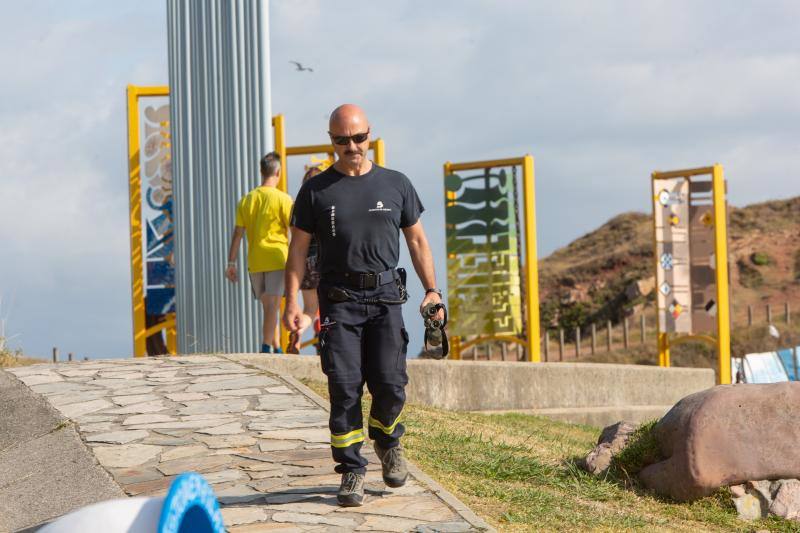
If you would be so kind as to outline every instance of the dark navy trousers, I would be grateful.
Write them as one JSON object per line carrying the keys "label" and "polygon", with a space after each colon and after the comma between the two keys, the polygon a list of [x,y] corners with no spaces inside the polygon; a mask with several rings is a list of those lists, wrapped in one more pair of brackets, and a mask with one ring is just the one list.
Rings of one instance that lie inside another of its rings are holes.
{"label": "dark navy trousers", "polygon": [[[367,462],[359,452],[364,440],[361,400],[365,382],[373,398],[368,421],[368,436],[385,449],[397,446],[405,428],[399,421],[405,401],[405,386],[408,382],[406,363],[408,339],[399,304],[364,304],[351,301],[337,302],[329,298],[328,291],[332,286],[323,279],[318,288],[321,329],[319,336],[322,370],[327,375],[331,406],[329,425],[333,458],[338,464],[336,468],[337,473],[353,472],[365,474]],[[400,288],[396,281],[377,288],[362,290],[345,288],[358,299],[377,298],[392,300],[400,300]]]}

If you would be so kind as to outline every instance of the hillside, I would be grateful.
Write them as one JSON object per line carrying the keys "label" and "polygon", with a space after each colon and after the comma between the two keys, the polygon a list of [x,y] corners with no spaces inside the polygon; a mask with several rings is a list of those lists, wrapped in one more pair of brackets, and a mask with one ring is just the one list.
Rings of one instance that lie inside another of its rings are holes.
{"label": "hillside", "polygon": [[[583,325],[593,321],[617,320],[636,307],[653,301],[654,295],[648,281],[653,275],[652,217],[648,214],[632,212],[616,216],[597,229],[579,238],[540,261],[540,293],[543,324],[553,327]],[[735,324],[746,320],[747,306],[752,305],[763,315],[763,304],[770,303],[777,309],[785,302],[795,302],[795,308],[800,307],[800,197],[750,205],[742,208],[731,207],[729,213],[729,236],[730,266]],[[625,291],[638,281],[648,295],[632,296]]]}

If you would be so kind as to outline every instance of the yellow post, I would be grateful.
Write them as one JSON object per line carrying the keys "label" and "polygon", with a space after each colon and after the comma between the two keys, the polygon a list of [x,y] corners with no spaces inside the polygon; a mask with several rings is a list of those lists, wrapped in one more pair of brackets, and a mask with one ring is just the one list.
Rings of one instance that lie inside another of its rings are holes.
{"label": "yellow post", "polygon": [[659,355],[659,366],[664,367],[669,367],[671,363],[670,358],[670,351],[668,334],[666,333],[658,332],[657,343]]}
{"label": "yellow post", "polygon": [[277,152],[280,157],[281,167],[281,176],[277,188],[284,192],[288,192],[287,177],[288,171],[286,157],[285,125],[284,116],[285,115],[279,114],[273,117],[272,122],[274,130],[274,151]]}
{"label": "yellow post", "polygon": [[[279,154],[281,165],[281,173],[277,188],[284,192],[288,192],[288,182],[287,178],[288,174],[287,153],[285,138],[285,122],[283,113],[273,116],[272,123],[274,130],[274,151]],[[289,333],[283,326],[280,317],[282,317],[285,306],[285,296],[281,300],[279,319],[276,328],[278,335],[280,346],[284,349],[288,346]]]}
{"label": "yellow post", "polygon": [[[453,336],[450,340],[450,352],[449,359],[454,360],[461,360],[461,340],[460,336]],[[451,174],[451,162],[448,161],[443,164],[443,170],[445,178]],[[457,194],[453,191],[448,191],[445,185],[445,194],[447,200],[454,200]]]}
{"label": "yellow post", "polygon": [[729,295],[728,276],[727,224],[725,185],[722,166],[718,164],[714,164],[712,174],[712,182],[714,225],[714,239],[717,309],[717,340],[718,362],[718,380],[720,384],[729,384],[731,380],[730,339]]}
{"label": "yellow post", "polygon": [[134,340],[133,351],[135,357],[146,356],[145,316],[142,245],[141,204],[141,179],[139,133],[138,98],[139,94],[138,87],[129,84],[127,91],[128,137],[129,169],[129,217],[131,248],[131,270],[133,333]]}
{"label": "yellow post", "polygon": [[525,253],[526,297],[527,321],[527,338],[528,358],[530,362],[540,362],[540,340],[538,278],[538,266],[536,232],[535,199],[535,187],[534,160],[530,154],[523,157],[523,185],[524,203]]}
{"label": "yellow post", "polygon": [[[658,298],[656,298],[656,321],[657,335],[656,335],[658,355],[658,365],[661,367],[670,367],[669,345],[667,333],[660,331],[660,319],[662,311],[658,305]],[[658,272],[659,265],[658,248],[656,236],[657,235],[655,211],[653,213],[653,253],[655,269],[654,272]],[[655,197],[657,172],[651,173],[651,208],[655,210]]]}
{"label": "yellow post", "polygon": [[142,357],[146,355],[146,344],[147,332],[145,313],[143,267],[143,252],[141,214],[141,207],[142,203],[141,192],[140,139],[140,131],[138,107],[138,97],[143,96],[169,96],[169,90],[168,86],[140,87],[128,84],[127,91],[128,148],[129,158],[129,214],[131,249],[132,318],[133,325],[134,351],[134,357]]}
{"label": "yellow post", "polygon": [[374,162],[380,166],[385,166],[385,147],[384,142],[381,138],[377,138],[374,142],[372,147],[374,155]]}
{"label": "yellow post", "polygon": [[461,360],[461,340],[460,336],[453,336],[450,340],[450,352],[449,359],[454,360]]}

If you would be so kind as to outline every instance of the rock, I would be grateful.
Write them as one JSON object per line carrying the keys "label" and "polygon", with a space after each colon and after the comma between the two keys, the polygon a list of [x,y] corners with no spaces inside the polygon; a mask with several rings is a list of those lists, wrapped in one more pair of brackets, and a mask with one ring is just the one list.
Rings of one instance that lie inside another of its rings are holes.
{"label": "rock", "polygon": [[651,276],[651,277],[638,280],[632,283],[626,287],[625,292],[626,297],[630,301],[640,297],[647,296],[655,287],[655,277]]}
{"label": "rock", "polygon": [[770,513],[788,520],[796,520],[800,519],[800,482],[796,479],[783,479],[772,483],[772,488],[773,500],[769,508]]}
{"label": "rock", "polygon": [[742,483],[754,479],[783,479],[800,477],[800,447],[795,445],[800,439],[800,426],[796,422],[794,411],[800,400],[800,382],[730,385],[719,386],[687,396],[675,405],[654,428],[654,435],[665,460],[645,467],[638,476],[646,487],[678,501],[690,501],[709,495],[722,486]]}
{"label": "rock", "polygon": [[745,485],[740,484],[731,487],[731,492],[733,496],[733,502],[736,508],[739,518],[743,520],[757,520],[767,516],[769,505],[769,500],[765,500],[764,495],[759,491],[753,489],[749,484]]}
{"label": "rock", "polygon": [[151,460],[157,457],[162,447],[142,444],[126,444],[128,445],[101,447],[95,447],[93,451],[99,462],[102,466],[109,467],[125,468],[138,466]]}
{"label": "rock", "polygon": [[283,512],[276,512],[271,517],[273,521],[296,524],[318,524],[336,526],[347,528],[354,529],[357,524],[353,519],[347,518],[331,517],[301,513]]}
{"label": "rock", "polygon": [[114,396],[112,399],[113,402],[118,405],[123,407],[128,405],[137,404],[148,402],[157,401],[161,399],[153,394],[134,394],[132,395],[128,395]]}
{"label": "rock", "polygon": [[733,497],[735,498],[743,496],[746,494],[746,486],[742,484],[737,484],[739,485],[733,485],[729,487],[730,490]]}
{"label": "rock", "polygon": [[211,435],[228,435],[239,434],[244,433],[244,430],[239,422],[227,423],[229,424],[220,425],[203,429],[199,429],[195,432],[199,433]]}
{"label": "rock", "polygon": [[128,431],[124,430],[122,431],[111,432],[91,435],[85,438],[87,442],[97,442],[115,444],[126,444],[146,437],[150,434],[145,430],[132,430]]}
{"label": "rock", "polygon": [[155,414],[140,414],[126,417],[121,424],[124,426],[168,422],[175,421],[175,419],[169,415]]}
{"label": "rock", "polygon": [[67,418],[74,418],[99,411],[113,406],[113,404],[101,398],[96,399],[84,402],[55,407]]}
{"label": "rock", "polygon": [[635,429],[633,425],[621,421],[605,428],[602,432],[598,440],[597,446],[590,452],[584,460],[581,465],[586,471],[595,475],[599,475],[605,472],[611,464],[613,456],[617,454],[624,448]]}
{"label": "rock", "polygon": [[265,510],[257,507],[226,507],[221,510],[225,525],[229,527],[267,520],[267,514]]}
{"label": "rock", "polygon": [[205,443],[209,448],[214,449],[234,447],[244,447],[256,444],[256,439],[248,435],[226,435],[222,436],[199,436],[195,439]]}
{"label": "rock", "polygon": [[248,402],[246,399],[232,398],[230,399],[204,400],[183,402],[186,407],[179,410],[180,415],[203,414],[240,413],[248,409]]}

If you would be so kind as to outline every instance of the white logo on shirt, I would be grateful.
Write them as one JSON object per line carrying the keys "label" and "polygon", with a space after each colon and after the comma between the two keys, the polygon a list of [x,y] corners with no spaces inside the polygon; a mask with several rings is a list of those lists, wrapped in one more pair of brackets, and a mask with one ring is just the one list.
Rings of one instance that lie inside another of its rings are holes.
{"label": "white logo on shirt", "polygon": [[331,205],[330,218],[330,222],[331,236],[334,237],[336,236],[336,230],[335,209],[335,205],[333,205],[332,207]]}
{"label": "white logo on shirt", "polygon": [[384,205],[382,201],[377,201],[376,206],[377,207],[373,209],[369,209],[369,212],[374,212],[378,211],[383,212],[390,212],[392,208],[384,208]]}

